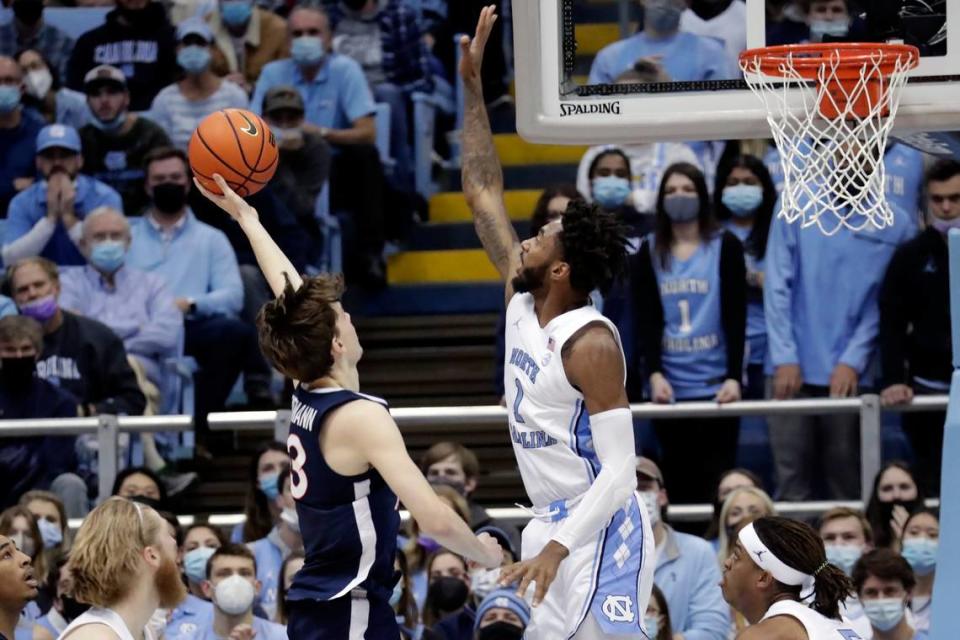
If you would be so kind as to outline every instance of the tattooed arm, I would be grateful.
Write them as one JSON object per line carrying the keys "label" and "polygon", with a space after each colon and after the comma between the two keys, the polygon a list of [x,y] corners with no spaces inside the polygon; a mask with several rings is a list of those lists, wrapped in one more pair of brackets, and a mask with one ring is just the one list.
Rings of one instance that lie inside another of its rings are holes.
{"label": "tattooed arm", "polygon": [[520,243],[505,208],[504,197],[503,172],[495,147],[482,92],[481,67],[485,45],[496,18],[493,5],[482,9],[474,39],[464,36],[460,43],[462,54],[460,69],[465,91],[465,110],[462,146],[462,189],[473,215],[476,231],[488,256],[506,283],[506,295],[509,300],[513,292],[510,282],[520,265]]}

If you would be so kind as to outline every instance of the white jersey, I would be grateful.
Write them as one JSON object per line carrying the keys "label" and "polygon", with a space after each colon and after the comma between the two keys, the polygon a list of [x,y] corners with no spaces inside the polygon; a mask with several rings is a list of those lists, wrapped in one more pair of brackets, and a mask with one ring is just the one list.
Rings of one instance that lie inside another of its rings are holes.
{"label": "white jersey", "polygon": [[768,609],[762,620],[764,620],[778,616],[789,616],[799,621],[806,630],[808,640],[862,640],[861,638],[848,622],[830,619],[800,602],[790,600],[776,602]]}
{"label": "white jersey", "polygon": [[[69,635],[78,627],[95,624],[108,627],[122,640],[135,640],[121,617],[111,609],[91,608],[71,622],[64,631],[60,634],[59,638],[69,640]],[[142,640],[155,640],[155,636],[149,628],[145,628]]]}
{"label": "white jersey", "polygon": [[535,509],[544,509],[557,500],[571,500],[587,492],[599,471],[600,465],[593,447],[589,417],[584,406],[583,395],[569,383],[562,362],[562,350],[567,340],[585,325],[596,322],[605,324],[620,343],[616,326],[590,304],[560,315],[541,328],[534,306],[533,295],[526,293],[513,295],[506,312],[504,381],[511,438],[526,491]]}

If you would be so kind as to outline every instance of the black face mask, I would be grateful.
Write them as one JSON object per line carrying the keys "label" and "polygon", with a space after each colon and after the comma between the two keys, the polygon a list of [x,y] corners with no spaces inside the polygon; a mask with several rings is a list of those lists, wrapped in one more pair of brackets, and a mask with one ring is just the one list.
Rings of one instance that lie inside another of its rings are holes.
{"label": "black face mask", "polygon": [[184,206],[187,199],[187,186],[175,183],[162,183],[153,187],[153,202],[157,210],[162,213],[169,214],[177,214]]}
{"label": "black face mask", "polygon": [[12,7],[13,12],[18,21],[24,25],[32,27],[40,20],[43,10],[43,4],[42,0],[14,0]]}
{"label": "black face mask", "polygon": [[27,357],[7,358],[0,359],[0,380],[3,386],[14,389],[22,389],[29,386],[33,381],[36,365],[36,359],[32,356]]}
{"label": "black face mask", "polygon": [[149,507],[156,511],[160,511],[164,510],[161,504],[160,500],[144,496],[137,495],[129,497],[129,500],[136,502]]}
{"label": "black face mask", "polygon": [[897,500],[890,502],[879,502],[881,519],[884,526],[889,527],[889,523],[893,516],[892,515],[894,507],[898,505],[904,507],[908,513],[912,514],[923,506],[921,501],[919,498],[907,501],[901,500]]}
{"label": "black face mask", "polygon": [[482,628],[478,630],[477,636],[478,640],[520,640],[523,634],[523,629],[511,623],[503,621],[498,621]]}
{"label": "black face mask", "polygon": [[367,2],[367,0],[342,0],[343,4],[349,9],[353,11],[359,11],[363,9]]}
{"label": "black face mask", "polygon": [[436,579],[430,584],[428,592],[428,597],[434,606],[441,611],[446,612],[452,612],[461,609],[466,603],[469,593],[468,586],[460,578],[449,577],[445,576]]}
{"label": "black face mask", "polygon": [[138,26],[152,19],[151,13],[144,9],[129,9],[122,6],[118,6],[117,11],[124,21],[133,26]]}
{"label": "black face mask", "polygon": [[63,595],[60,598],[62,605],[62,609],[61,614],[65,619],[69,623],[84,613],[90,608],[89,604],[79,602],[72,597]]}

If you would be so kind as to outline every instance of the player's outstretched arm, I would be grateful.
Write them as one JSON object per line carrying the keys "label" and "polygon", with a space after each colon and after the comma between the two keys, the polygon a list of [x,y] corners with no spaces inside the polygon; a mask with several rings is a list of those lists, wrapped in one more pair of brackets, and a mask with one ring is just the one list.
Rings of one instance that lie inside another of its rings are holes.
{"label": "player's outstretched arm", "polygon": [[486,252],[502,278],[507,282],[507,296],[512,294],[510,282],[519,266],[520,244],[506,211],[504,200],[504,185],[502,167],[496,151],[484,101],[481,77],[482,59],[487,40],[497,18],[494,6],[487,6],[481,12],[474,39],[464,36],[460,43],[462,55],[459,71],[464,83],[465,107],[462,146],[462,189],[473,215],[477,233]]}
{"label": "player's outstretched arm", "polygon": [[625,370],[620,346],[611,331],[603,323],[593,323],[586,326],[567,341],[562,354],[564,369],[571,384],[582,391],[589,416],[594,449],[601,464],[600,472],[571,515],[561,525],[558,531],[536,557],[513,565],[501,572],[501,584],[519,581],[518,594],[524,594],[530,582],[535,582],[534,606],[541,602],[556,574],[560,563],[572,549],[587,542],[609,523],[614,514],[623,507],[636,488],[634,434],[631,414],[624,386]]}
{"label": "player's outstretched arm", "polygon": [[241,227],[250,243],[262,272],[275,296],[280,296],[286,287],[285,274],[295,290],[301,286],[302,280],[298,272],[260,222],[257,211],[232,190],[218,173],[212,177],[225,195],[216,195],[204,188],[200,182],[194,179],[195,184],[202,194],[230,215]]}
{"label": "player's outstretched arm", "polygon": [[372,402],[355,402],[344,406],[338,413],[337,420],[348,420],[356,432],[353,440],[363,456],[381,475],[419,525],[421,531],[434,539],[443,546],[488,568],[500,567],[503,553],[498,543],[487,534],[475,535],[468,526],[447,504],[440,500],[419,469],[410,458],[398,428],[393,419],[383,406]]}

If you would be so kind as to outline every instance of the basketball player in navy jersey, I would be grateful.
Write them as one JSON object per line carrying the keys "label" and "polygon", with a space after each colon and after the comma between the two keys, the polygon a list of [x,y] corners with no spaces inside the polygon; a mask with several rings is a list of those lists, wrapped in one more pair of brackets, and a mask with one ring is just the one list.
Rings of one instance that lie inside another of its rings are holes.
{"label": "basketball player in navy jersey", "polygon": [[535,237],[520,243],[504,208],[502,171],[493,141],[482,92],[481,59],[496,16],[493,5],[482,10],[474,40],[463,37],[460,73],[466,86],[462,184],[483,247],[507,284],[504,377],[510,433],[524,485],[533,506],[533,519],[522,533],[522,561],[502,570],[502,585],[518,580],[521,595],[534,583],[532,616],[524,637],[530,640],[587,639],[615,637],[644,638],[643,617],[651,593],[655,560],[649,517],[636,495],[634,432],[625,388],[625,364],[617,329],[590,304],[591,291],[608,287],[626,265],[625,230],[613,215],[581,202],[570,202],[562,217],[545,225]]}
{"label": "basketball player in navy jersey", "polygon": [[306,555],[304,567],[298,572],[288,594],[289,612],[288,633],[291,638],[310,640],[395,640],[401,635],[389,600],[396,580],[394,562],[399,525],[398,496],[424,532],[443,546],[488,568],[500,567],[502,556],[500,545],[486,533],[476,537],[454,511],[440,500],[407,453],[399,431],[382,400],[359,393],[357,364],[363,352],[355,330],[340,302],[343,285],[340,276],[324,275],[302,279],[259,222],[257,211],[229,189],[220,176],[213,177],[225,196],[214,195],[196,183],[201,192],[235,219],[248,238],[267,282],[277,297],[261,309],[258,319],[261,348],[276,368],[296,382],[288,443],[291,462],[291,489],[294,496]]}

